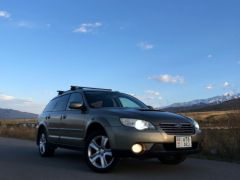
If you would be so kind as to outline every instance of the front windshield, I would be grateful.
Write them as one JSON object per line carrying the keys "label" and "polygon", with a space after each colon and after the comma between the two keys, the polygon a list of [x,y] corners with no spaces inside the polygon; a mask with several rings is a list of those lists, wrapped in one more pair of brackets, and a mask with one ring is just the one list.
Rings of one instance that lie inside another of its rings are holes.
{"label": "front windshield", "polygon": [[121,93],[116,92],[100,91],[84,91],[87,102],[91,108],[97,108],[114,107],[131,108],[144,109],[148,109],[148,108],[144,103],[137,99],[129,95]]}

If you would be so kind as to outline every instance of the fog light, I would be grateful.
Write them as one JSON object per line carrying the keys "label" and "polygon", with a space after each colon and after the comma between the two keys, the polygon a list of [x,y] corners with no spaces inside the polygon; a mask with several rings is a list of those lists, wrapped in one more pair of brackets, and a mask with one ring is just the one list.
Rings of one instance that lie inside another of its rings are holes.
{"label": "fog light", "polygon": [[140,144],[134,144],[132,147],[132,151],[137,154],[142,152],[143,150],[143,146]]}

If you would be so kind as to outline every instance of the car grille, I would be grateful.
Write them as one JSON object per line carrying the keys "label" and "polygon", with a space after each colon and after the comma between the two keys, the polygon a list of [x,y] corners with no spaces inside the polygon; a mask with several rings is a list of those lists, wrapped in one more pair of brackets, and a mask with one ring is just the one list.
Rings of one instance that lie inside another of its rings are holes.
{"label": "car grille", "polygon": [[166,133],[172,135],[191,135],[195,133],[195,130],[194,126],[190,123],[160,123],[160,128]]}

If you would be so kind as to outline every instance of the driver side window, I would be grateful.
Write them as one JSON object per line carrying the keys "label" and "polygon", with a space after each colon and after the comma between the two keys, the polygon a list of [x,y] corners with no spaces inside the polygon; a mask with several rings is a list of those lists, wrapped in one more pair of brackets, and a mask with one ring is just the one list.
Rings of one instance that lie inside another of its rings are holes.
{"label": "driver side window", "polygon": [[72,94],[71,95],[67,106],[67,110],[74,110],[69,108],[69,107],[72,102],[83,103],[83,99],[81,94],[79,93],[74,93]]}

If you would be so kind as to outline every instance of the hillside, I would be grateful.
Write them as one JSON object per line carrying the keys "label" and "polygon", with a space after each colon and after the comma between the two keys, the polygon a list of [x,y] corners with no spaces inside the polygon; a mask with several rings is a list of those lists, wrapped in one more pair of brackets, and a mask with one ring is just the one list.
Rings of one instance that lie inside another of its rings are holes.
{"label": "hillside", "polygon": [[195,111],[199,112],[210,111],[220,111],[231,110],[235,110],[240,109],[240,98],[236,99],[234,99],[227,101],[222,102],[218,104],[204,104],[202,103],[190,106],[178,107],[171,107],[163,108],[162,110],[166,111],[175,112],[191,112]]}
{"label": "hillside", "polygon": [[16,110],[8,109],[4,109],[0,108],[0,119],[32,119],[37,118],[38,115],[36,114],[25,112],[18,111]]}

